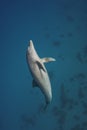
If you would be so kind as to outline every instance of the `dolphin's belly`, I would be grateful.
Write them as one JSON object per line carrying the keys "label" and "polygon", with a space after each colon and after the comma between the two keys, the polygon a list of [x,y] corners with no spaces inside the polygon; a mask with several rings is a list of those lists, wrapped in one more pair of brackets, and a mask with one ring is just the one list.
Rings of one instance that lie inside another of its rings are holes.
{"label": "dolphin's belly", "polygon": [[32,76],[37,83],[39,88],[40,88],[45,97],[47,103],[48,101],[48,103],[51,102],[52,96],[51,85],[47,71],[44,65],[43,66],[45,70],[45,72],[41,69],[39,69],[38,65],[33,62],[31,63],[30,61],[29,66]]}

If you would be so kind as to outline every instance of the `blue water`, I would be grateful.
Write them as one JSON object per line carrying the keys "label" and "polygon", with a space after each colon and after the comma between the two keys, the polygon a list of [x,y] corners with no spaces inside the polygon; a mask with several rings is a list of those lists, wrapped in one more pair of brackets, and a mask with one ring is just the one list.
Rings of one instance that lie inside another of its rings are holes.
{"label": "blue water", "polygon": [[[9,0],[1,0],[0,3],[0,130],[87,130],[87,0],[35,0],[17,0],[13,1]],[[49,74],[52,87],[53,98],[51,103],[45,112],[42,111],[42,108],[45,102],[44,97],[39,88],[32,88],[32,78],[27,66],[26,59],[26,52],[30,39],[33,40],[36,49],[40,57],[48,57],[50,56],[55,58],[56,62],[47,63],[46,66]]]}

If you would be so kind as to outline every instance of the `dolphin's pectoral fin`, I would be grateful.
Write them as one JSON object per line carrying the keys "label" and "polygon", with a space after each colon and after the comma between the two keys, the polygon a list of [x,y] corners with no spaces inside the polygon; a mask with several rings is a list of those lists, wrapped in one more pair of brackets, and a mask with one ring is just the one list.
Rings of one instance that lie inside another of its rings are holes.
{"label": "dolphin's pectoral fin", "polygon": [[36,61],[37,64],[39,68],[43,70],[45,72],[46,72],[42,64],[38,61]]}
{"label": "dolphin's pectoral fin", "polygon": [[37,82],[33,79],[32,83],[32,87],[37,87],[38,86]]}
{"label": "dolphin's pectoral fin", "polygon": [[52,61],[56,61],[54,58],[50,57],[47,58],[46,56],[45,58],[41,58],[41,60],[44,64],[45,63]]}

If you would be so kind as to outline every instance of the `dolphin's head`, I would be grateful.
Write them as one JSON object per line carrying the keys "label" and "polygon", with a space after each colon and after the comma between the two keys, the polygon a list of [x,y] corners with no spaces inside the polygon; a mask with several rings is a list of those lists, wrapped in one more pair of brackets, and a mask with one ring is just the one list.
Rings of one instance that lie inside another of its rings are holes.
{"label": "dolphin's head", "polygon": [[28,54],[31,54],[33,51],[34,49],[35,51],[34,46],[32,40],[30,40],[28,48]]}
{"label": "dolphin's head", "polygon": [[29,45],[32,49],[34,47],[33,42],[34,41],[30,40]]}
{"label": "dolphin's head", "polygon": [[27,49],[27,53],[28,61],[30,57],[33,61],[34,60],[38,59],[38,57],[39,57],[34,47],[33,41],[31,40],[30,39],[29,44]]}

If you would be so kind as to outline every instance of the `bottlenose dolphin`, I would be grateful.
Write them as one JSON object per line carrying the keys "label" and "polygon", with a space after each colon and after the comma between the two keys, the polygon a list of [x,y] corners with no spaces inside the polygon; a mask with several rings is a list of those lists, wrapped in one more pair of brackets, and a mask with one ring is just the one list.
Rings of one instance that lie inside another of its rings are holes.
{"label": "bottlenose dolphin", "polygon": [[37,53],[34,47],[34,45],[31,39],[30,41],[27,49],[26,56],[26,57],[29,69],[31,73],[33,78],[33,82],[32,83],[33,87],[38,86],[41,90],[45,97],[46,102],[46,106],[51,102],[52,98],[52,92],[50,80],[46,69],[44,65],[44,63],[52,61],[55,61],[55,59],[50,57],[48,58],[40,58]]}

